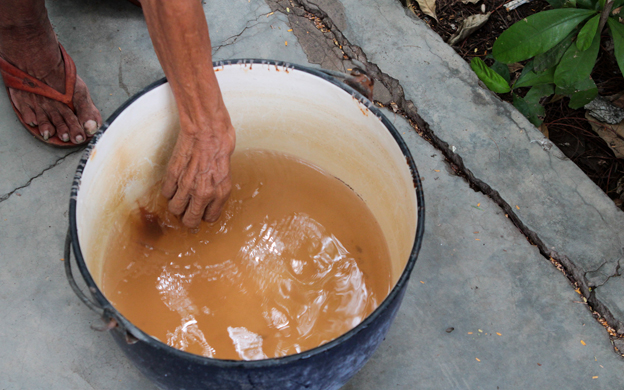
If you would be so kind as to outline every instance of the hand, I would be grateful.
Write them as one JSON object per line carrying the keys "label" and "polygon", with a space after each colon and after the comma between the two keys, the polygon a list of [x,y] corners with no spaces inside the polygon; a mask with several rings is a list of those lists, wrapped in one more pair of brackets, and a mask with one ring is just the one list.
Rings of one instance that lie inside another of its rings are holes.
{"label": "hand", "polygon": [[203,118],[185,118],[181,115],[181,129],[171,159],[170,159],[162,189],[163,195],[169,199],[168,209],[174,214],[182,217],[182,223],[188,227],[197,227],[202,219],[213,223],[218,219],[231,191],[230,162],[230,157],[234,150],[236,136],[226,109],[222,102],[216,112]]}

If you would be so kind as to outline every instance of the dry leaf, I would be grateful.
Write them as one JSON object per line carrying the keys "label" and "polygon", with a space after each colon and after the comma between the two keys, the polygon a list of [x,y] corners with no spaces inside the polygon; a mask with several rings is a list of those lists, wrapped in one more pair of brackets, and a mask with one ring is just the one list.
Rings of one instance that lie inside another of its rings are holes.
{"label": "dry leaf", "polygon": [[591,125],[593,130],[604,140],[614,153],[616,158],[624,158],[624,120],[618,124],[614,125],[605,124],[598,121],[586,113],[586,117]]}
{"label": "dry leaf", "polygon": [[462,0],[460,1],[464,4],[476,4],[481,0]]}
{"label": "dry leaf", "polygon": [[623,91],[619,93],[608,97],[611,102],[617,107],[622,108],[624,109],[624,91]]}
{"label": "dry leaf", "polygon": [[470,16],[462,21],[462,23],[458,31],[449,39],[448,43],[451,45],[455,45],[463,41],[473,33],[483,26],[488,20],[492,12],[490,12],[486,14],[478,14]]}
{"label": "dry leaf", "polygon": [[513,64],[508,64],[507,66],[511,74],[524,68],[524,65],[523,65],[519,63],[511,63]]}
{"label": "dry leaf", "polygon": [[549,138],[549,132],[548,128],[545,123],[542,123],[538,128],[546,138]]}
{"label": "dry leaf", "polygon": [[415,0],[417,1],[422,12],[427,15],[433,17],[437,21],[435,0]]}
{"label": "dry leaf", "polygon": [[585,346],[586,344],[583,340],[579,341],[581,342],[581,344]]}

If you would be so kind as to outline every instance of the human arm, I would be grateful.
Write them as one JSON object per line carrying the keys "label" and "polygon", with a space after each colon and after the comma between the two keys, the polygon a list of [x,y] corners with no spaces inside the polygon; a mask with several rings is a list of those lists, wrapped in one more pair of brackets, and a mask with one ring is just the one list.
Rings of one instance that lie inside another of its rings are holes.
{"label": "human arm", "polygon": [[142,5],[149,32],[157,55],[174,94],[180,117],[180,132],[168,166],[162,189],[163,195],[169,199],[168,207],[171,212],[182,217],[182,222],[188,227],[197,227],[202,218],[211,222],[217,220],[231,190],[230,158],[235,146],[235,132],[223,100],[212,65],[211,47],[207,22],[200,2],[196,0],[141,0]]}

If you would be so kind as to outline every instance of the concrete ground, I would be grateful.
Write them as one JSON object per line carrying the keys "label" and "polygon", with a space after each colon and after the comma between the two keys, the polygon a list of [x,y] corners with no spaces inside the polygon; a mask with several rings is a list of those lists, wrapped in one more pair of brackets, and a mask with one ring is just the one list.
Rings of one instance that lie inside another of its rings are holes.
{"label": "concrete ground", "polygon": [[[215,59],[266,58],[339,70],[352,67],[351,57],[361,62],[376,79],[375,99],[393,109],[386,111],[409,145],[423,180],[426,202],[426,235],[402,308],[384,343],[363,370],[344,388],[349,390],[396,389],[611,389],[624,387],[624,360],[612,345],[624,346],[594,318],[585,300],[620,334],[624,334],[624,280],[618,270],[624,256],[624,214],[571,162],[516,111],[483,88],[464,61],[423,23],[407,15],[397,0],[212,0],[203,5],[210,24]],[[66,283],[61,258],[67,224],[69,189],[81,150],[57,150],[37,142],[19,125],[5,94],[0,94],[0,309],[0,389],[154,389],[117,348],[108,334],[90,330],[100,320],[79,301]],[[140,10],[121,0],[61,0],[48,4],[50,16],[61,41],[74,60],[104,118],[136,92],[163,75],[151,45]],[[577,283],[575,287],[551,262],[551,258]],[[394,111],[400,111],[418,126],[418,130]]]}

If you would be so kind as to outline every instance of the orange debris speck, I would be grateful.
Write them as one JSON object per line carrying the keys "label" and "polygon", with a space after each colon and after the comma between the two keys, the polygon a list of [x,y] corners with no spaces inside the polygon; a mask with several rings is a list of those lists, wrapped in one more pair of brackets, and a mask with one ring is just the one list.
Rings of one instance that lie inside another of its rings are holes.
{"label": "orange debris speck", "polygon": [[580,340],[580,343],[585,346],[587,344],[582,340]]}
{"label": "orange debris speck", "polygon": [[480,362],[480,359],[478,358],[474,358],[479,362]]}

